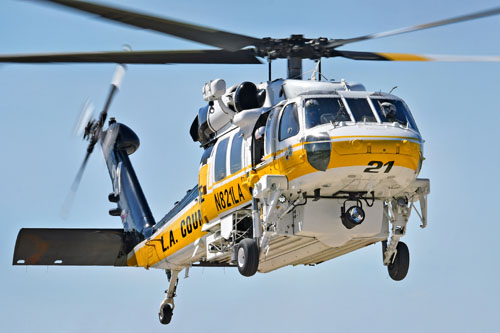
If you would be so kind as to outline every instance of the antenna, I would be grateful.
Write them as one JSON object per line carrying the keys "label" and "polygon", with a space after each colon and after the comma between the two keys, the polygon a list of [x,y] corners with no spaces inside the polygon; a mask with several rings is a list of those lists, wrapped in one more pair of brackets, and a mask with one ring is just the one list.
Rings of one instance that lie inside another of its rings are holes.
{"label": "antenna", "polygon": [[321,57],[318,61],[318,81],[321,81],[322,73],[322,61]]}
{"label": "antenna", "polygon": [[268,56],[268,81],[271,82],[272,80],[272,61],[271,57]]}
{"label": "antenna", "polygon": [[317,81],[321,81],[322,74],[321,73],[321,58],[317,60],[316,59],[316,64],[315,69],[314,69],[312,74],[310,80]]}
{"label": "antenna", "polygon": [[398,86],[394,86],[389,92],[390,95],[394,90],[398,88]]}

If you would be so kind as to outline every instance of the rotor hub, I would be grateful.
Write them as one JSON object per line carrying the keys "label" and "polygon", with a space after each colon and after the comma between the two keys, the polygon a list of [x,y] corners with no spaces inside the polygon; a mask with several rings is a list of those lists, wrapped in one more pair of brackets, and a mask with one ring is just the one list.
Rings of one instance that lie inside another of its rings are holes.
{"label": "rotor hub", "polygon": [[267,57],[271,60],[281,58],[289,58],[293,57],[307,59],[318,59],[322,57],[330,57],[334,54],[334,50],[328,46],[329,40],[328,38],[323,37],[312,39],[306,38],[302,35],[292,35],[288,38],[280,39],[275,39],[268,37],[263,39],[256,47],[256,55],[260,57]]}

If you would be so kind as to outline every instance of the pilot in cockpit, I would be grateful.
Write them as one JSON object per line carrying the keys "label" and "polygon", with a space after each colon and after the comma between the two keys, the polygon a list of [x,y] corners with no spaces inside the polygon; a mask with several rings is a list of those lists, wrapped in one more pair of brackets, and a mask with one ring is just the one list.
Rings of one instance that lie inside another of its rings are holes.
{"label": "pilot in cockpit", "polygon": [[397,121],[396,112],[396,108],[393,103],[388,102],[384,102],[382,103],[381,104],[381,108],[384,115],[388,122],[395,122]]}
{"label": "pilot in cockpit", "polygon": [[322,123],[321,120],[322,112],[320,104],[317,99],[308,99],[305,103],[307,128],[312,128]]}

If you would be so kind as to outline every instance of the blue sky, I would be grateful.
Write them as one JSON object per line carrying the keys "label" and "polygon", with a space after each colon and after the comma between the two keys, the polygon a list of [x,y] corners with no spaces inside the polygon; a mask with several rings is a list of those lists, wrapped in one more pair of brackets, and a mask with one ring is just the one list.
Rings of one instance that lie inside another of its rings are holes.
{"label": "blue sky", "polygon": [[[407,278],[401,282],[391,281],[382,262],[379,243],[314,267],[290,267],[245,279],[234,269],[192,269],[189,278],[180,280],[172,325],[166,328],[158,323],[156,314],[168,282],[163,271],[128,268],[58,267],[12,267],[11,262],[17,231],[22,227],[120,227],[119,219],[108,216],[107,195],[112,189],[101,153],[96,151],[90,161],[68,220],[63,220],[58,213],[83,157],[86,145],[70,133],[85,98],[90,97],[99,109],[103,103],[115,65],[0,65],[0,137],[3,144],[0,167],[0,207],[2,228],[0,262],[2,269],[0,327],[2,331],[74,332],[105,331],[135,332],[139,330],[189,332],[197,330],[280,331],[296,332],[310,330],[349,332],[370,331],[496,331],[499,325],[498,238],[500,228],[497,210],[499,152],[497,137],[499,119],[500,63],[376,63],[336,59],[323,61],[323,73],[329,78],[361,82],[370,90],[388,90],[397,85],[395,93],[407,102],[426,141],[424,165],[420,176],[431,178],[428,228],[421,231],[417,217],[412,217],[405,241],[411,250],[411,266]],[[161,218],[195,181],[201,150],[189,137],[188,129],[199,107],[204,104],[201,93],[203,83],[221,76],[229,85],[243,81],[260,82],[267,79],[266,65],[174,65],[152,66],[130,65],[122,87],[109,113],[134,129],[141,139],[141,147],[131,158],[156,219]],[[256,1],[241,3],[221,1],[107,1],[112,4],[258,37],[286,37],[295,32],[310,37],[346,38],[446,18],[497,6],[498,1],[342,1]],[[123,44],[130,44],[134,50],[201,48],[206,46],[95,19],[89,16],[31,2],[6,0],[0,3],[0,54],[16,53],[120,50]],[[426,53],[500,55],[500,16],[352,45],[349,50]],[[284,60],[274,65],[274,78],[286,75]],[[304,71],[312,70],[313,64],[305,61]]]}

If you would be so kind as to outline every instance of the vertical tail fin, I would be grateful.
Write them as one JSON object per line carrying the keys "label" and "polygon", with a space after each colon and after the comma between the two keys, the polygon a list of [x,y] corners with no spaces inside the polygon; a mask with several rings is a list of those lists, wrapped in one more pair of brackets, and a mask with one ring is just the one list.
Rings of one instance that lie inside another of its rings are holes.
{"label": "vertical tail fin", "polygon": [[153,216],[128,156],[137,150],[139,146],[139,137],[128,127],[111,119],[108,129],[102,133],[102,138],[101,142],[106,162],[113,185],[113,191],[109,197],[109,201],[117,203],[117,208],[110,210],[110,214],[121,217],[125,232],[133,234],[142,239],[150,236],[152,232],[152,228],[155,224]]}

